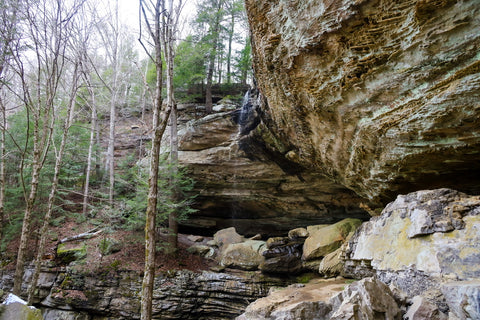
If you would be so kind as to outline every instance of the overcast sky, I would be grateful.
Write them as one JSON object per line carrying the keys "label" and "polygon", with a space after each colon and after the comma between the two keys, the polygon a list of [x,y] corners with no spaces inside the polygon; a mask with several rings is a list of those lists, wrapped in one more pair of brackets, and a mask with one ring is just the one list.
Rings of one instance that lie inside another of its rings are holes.
{"label": "overcast sky", "polygon": [[[138,31],[139,0],[119,0],[119,7],[120,17],[121,21],[129,26],[134,29]],[[191,19],[195,12],[196,4],[196,0],[183,0],[186,1],[182,14],[186,19]]]}

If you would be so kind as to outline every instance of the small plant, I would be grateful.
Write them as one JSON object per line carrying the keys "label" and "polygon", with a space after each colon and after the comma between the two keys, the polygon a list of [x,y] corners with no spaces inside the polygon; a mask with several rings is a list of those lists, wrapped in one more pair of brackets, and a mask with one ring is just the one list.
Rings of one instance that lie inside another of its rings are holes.
{"label": "small plant", "polygon": [[315,277],[315,275],[311,273],[306,273],[308,274],[303,274],[297,277],[296,280],[299,283],[305,284],[307,283]]}

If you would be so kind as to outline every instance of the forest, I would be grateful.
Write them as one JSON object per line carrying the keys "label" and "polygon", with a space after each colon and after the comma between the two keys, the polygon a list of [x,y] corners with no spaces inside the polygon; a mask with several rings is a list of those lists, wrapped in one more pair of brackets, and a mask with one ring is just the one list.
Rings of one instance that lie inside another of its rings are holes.
{"label": "forest", "polygon": [[[127,228],[145,231],[145,269],[142,290],[142,319],[150,319],[156,245],[155,228],[160,225],[170,228],[169,249],[163,252],[175,251],[177,221],[188,215],[193,195],[189,193],[193,182],[177,164],[176,130],[177,104],[192,102],[204,104],[206,113],[212,112],[212,88],[224,92],[235,86],[244,86],[251,81],[250,43],[245,12],[242,0],[200,0],[187,20],[185,0],[139,0],[138,12],[122,12],[118,0],[0,0],[0,51],[0,252],[3,260],[10,258],[16,263],[13,293],[20,293],[25,263],[35,258],[35,272],[29,291],[29,303],[33,295],[47,239],[51,236],[50,227],[64,223],[68,219],[79,221],[95,221],[99,229]],[[115,157],[116,127],[121,119],[133,117],[150,129],[146,133],[144,154],[135,154],[120,160]],[[14,257],[5,257],[12,242],[16,240],[18,249]],[[124,15],[134,16],[137,25],[125,24]],[[167,127],[171,130],[169,143],[161,142]]]}

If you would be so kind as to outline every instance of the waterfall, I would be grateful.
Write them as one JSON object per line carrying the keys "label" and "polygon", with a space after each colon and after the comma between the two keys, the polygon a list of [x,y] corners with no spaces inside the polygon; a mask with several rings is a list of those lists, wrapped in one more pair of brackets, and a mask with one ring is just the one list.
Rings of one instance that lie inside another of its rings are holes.
{"label": "waterfall", "polygon": [[260,119],[258,110],[258,106],[257,97],[257,91],[254,89],[249,89],[245,94],[242,102],[242,106],[240,110],[237,123],[240,125],[239,132],[240,135],[246,135],[252,130],[260,123]]}

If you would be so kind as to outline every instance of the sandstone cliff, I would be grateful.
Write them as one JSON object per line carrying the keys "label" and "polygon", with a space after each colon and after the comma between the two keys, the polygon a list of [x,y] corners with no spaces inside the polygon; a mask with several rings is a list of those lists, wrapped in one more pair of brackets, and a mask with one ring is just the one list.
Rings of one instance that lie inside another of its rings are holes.
{"label": "sandstone cliff", "polygon": [[430,0],[357,0],[265,1],[245,0],[250,24],[254,57],[254,70],[262,96],[261,113],[262,122],[250,135],[255,139],[268,141],[271,149],[282,154],[302,167],[321,173],[351,189],[361,196],[383,204],[393,199],[397,194],[415,190],[439,187],[451,187],[474,194],[479,192],[480,164],[480,54],[480,1]]}

